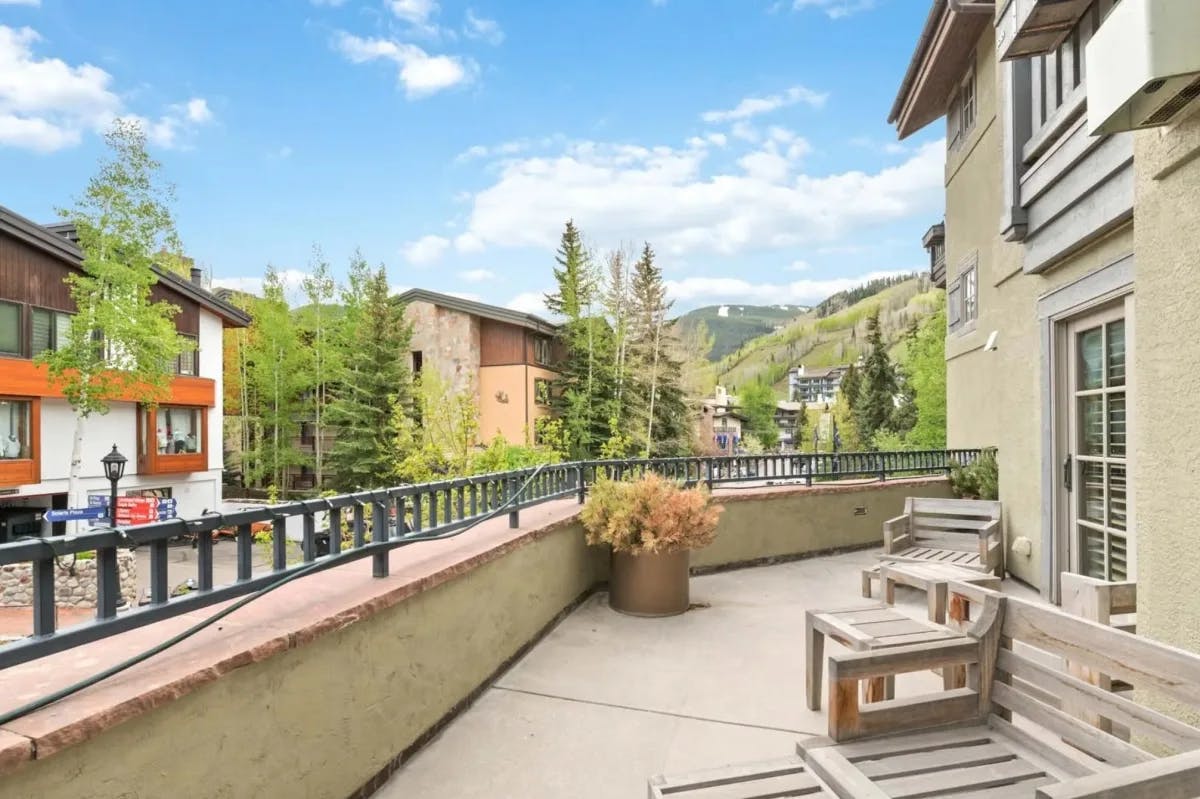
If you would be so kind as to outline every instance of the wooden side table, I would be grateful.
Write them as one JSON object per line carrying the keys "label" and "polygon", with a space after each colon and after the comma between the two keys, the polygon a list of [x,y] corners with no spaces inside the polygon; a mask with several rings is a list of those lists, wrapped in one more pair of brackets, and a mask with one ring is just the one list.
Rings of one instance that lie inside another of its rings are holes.
{"label": "wooden side table", "polygon": [[[855,651],[869,651],[886,648],[963,637],[957,633],[940,626],[913,619],[881,603],[837,610],[806,611],[805,629],[807,658],[806,693],[808,709],[820,710],[824,665],[824,639],[826,635]],[[894,676],[868,680],[865,701],[870,702],[894,698]]]}
{"label": "wooden side table", "polygon": [[[895,585],[904,585],[926,592],[929,620],[938,624],[947,624],[947,583],[951,581],[964,582],[995,590],[1001,590],[1001,580],[993,575],[946,564],[915,562],[882,562],[879,567],[879,578],[884,600],[889,605],[894,605]],[[968,621],[964,608],[951,609],[951,626],[960,630],[964,622]]]}

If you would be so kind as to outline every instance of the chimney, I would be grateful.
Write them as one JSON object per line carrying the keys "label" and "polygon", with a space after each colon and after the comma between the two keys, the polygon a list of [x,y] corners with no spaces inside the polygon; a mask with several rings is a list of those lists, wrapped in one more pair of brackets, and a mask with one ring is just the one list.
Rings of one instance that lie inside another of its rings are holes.
{"label": "chimney", "polygon": [[197,287],[203,287],[203,270],[199,267],[194,266],[190,268],[190,282]]}

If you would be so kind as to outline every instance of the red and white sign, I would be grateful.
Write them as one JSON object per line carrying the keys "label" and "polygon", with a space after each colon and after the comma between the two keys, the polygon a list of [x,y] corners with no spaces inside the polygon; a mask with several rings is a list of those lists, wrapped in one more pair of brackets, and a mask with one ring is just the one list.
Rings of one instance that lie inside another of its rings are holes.
{"label": "red and white sign", "polygon": [[115,523],[124,526],[144,524],[157,521],[159,516],[158,499],[153,497],[117,497],[117,502]]}

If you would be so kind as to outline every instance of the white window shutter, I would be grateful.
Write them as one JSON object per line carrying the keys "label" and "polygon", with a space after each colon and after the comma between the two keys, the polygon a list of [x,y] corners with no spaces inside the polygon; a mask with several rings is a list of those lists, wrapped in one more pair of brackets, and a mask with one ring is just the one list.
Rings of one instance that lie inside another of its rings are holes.
{"label": "white window shutter", "polygon": [[961,278],[957,278],[947,286],[947,319],[949,331],[952,332],[957,329],[961,322],[961,286],[960,282]]}

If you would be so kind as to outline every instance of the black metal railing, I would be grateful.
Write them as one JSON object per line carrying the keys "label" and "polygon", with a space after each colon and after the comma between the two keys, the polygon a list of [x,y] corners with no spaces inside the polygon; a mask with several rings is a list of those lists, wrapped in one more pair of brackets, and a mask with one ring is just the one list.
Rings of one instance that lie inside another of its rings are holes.
{"label": "black metal railing", "polygon": [[[75,536],[29,537],[0,545],[0,565],[31,564],[33,636],[0,647],[0,669],[257,591],[302,571],[314,572],[353,560],[371,557],[373,577],[388,576],[390,550],[454,533],[491,516],[507,514],[510,527],[518,528],[520,509],[571,495],[584,502],[588,486],[601,477],[624,478],[651,471],[690,485],[798,483],[802,484],[863,477],[885,480],[890,477],[946,473],[955,462],[966,465],[979,456],[979,450],[940,450],[936,451],[755,455],[574,462],[298,501],[123,528],[101,528]],[[96,552],[97,619],[62,630],[56,630],[55,576],[56,558]],[[118,613],[121,604],[117,553],[121,548],[148,547],[150,564],[149,603]],[[168,576],[169,543],[182,537],[192,538],[197,551],[195,591],[172,597]],[[218,535],[232,534],[236,548],[236,580],[222,585],[215,584],[213,550]],[[299,561],[288,563],[288,520],[298,520]],[[270,571],[254,575],[255,538],[269,551]]]}

